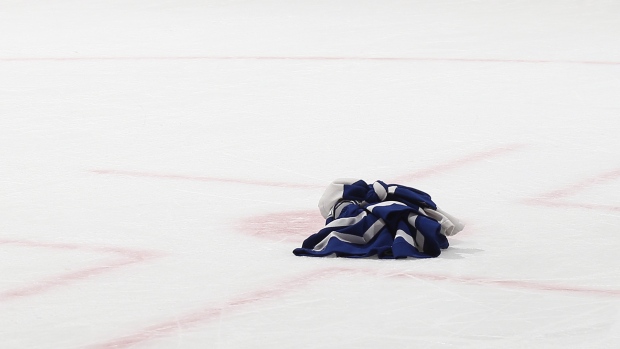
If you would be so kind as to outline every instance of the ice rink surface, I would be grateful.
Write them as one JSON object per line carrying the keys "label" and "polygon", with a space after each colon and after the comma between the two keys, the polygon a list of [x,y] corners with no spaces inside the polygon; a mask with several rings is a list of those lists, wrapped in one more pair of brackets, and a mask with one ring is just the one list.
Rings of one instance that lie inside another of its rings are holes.
{"label": "ice rink surface", "polygon": [[[187,1],[159,0],[89,1],[28,1],[0,0],[0,348],[617,348],[620,344],[620,5],[619,1]],[[316,206],[325,186],[339,176],[404,184],[429,192],[440,207],[465,221],[466,227],[437,259],[386,260],[296,257],[290,252],[324,224]]]}

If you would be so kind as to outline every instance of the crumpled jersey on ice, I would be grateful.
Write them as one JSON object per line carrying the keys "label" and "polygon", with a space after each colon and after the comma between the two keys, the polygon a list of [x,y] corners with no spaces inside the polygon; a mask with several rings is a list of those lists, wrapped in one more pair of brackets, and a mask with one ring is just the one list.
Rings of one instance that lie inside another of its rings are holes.
{"label": "crumpled jersey on ice", "polygon": [[300,248],[294,249],[293,254],[300,256],[326,256],[334,254],[340,257],[366,257],[376,255],[380,258],[399,258],[412,257],[421,258],[436,257],[449,246],[447,236],[452,236],[463,229],[463,225],[454,217],[439,209],[428,194],[417,189],[395,184],[388,185],[380,180],[368,185],[364,180],[350,179],[338,179],[329,185],[319,202],[319,209],[326,222],[325,227],[305,240]]}

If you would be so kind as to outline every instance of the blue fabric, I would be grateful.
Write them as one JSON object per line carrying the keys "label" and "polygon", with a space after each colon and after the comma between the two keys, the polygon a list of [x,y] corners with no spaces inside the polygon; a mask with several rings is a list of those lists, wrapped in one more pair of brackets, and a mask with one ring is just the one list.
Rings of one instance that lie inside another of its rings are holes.
{"label": "blue fabric", "polygon": [[325,227],[305,240],[300,248],[295,249],[293,253],[298,256],[313,256],[317,257],[333,255],[341,257],[367,257],[376,255],[380,258],[404,258],[408,257],[423,258],[436,257],[449,246],[448,239],[441,233],[441,224],[426,214],[425,210],[436,210],[437,206],[428,194],[414,188],[392,184],[388,185],[381,181],[370,184],[360,180],[333,186],[327,196],[334,202]]}

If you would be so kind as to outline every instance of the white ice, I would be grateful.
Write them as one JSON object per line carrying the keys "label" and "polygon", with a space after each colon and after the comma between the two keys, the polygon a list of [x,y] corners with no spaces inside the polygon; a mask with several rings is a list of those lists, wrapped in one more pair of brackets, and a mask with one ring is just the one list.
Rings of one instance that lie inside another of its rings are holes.
{"label": "white ice", "polygon": [[[0,348],[620,348],[620,3],[616,1],[312,1],[134,0],[112,1],[0,1]],[[338,177],[393,181],[429,192],[440,207],[465,221],[466,229],[450,239],[451,247],[436,259],[382,260],[296,257],[290,252],[322,225],[317,203],[326,184]]]}

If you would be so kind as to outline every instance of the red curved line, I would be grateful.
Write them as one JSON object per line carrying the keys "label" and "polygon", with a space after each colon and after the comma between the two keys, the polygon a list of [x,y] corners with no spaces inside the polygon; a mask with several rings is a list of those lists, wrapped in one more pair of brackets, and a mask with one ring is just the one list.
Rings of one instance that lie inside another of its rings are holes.
{"label": "red curved line", "polygon": [[107,262],[102,262],[97,265],[51,276],[23,286],[0,292],[0,302],[2,302],[43,293],[58,287],[68,285],[76,281],[105,273],[134,264],[143,262],[152,258],[163,256],[163,253],[152,251],[131,249],[119,247],[82,245],[65,243],[55,243],[10,239],[0,239],[0,245],[11,245],[32,248],[41,248],[61,250],[77,250],[116,255],[114,259]]}

